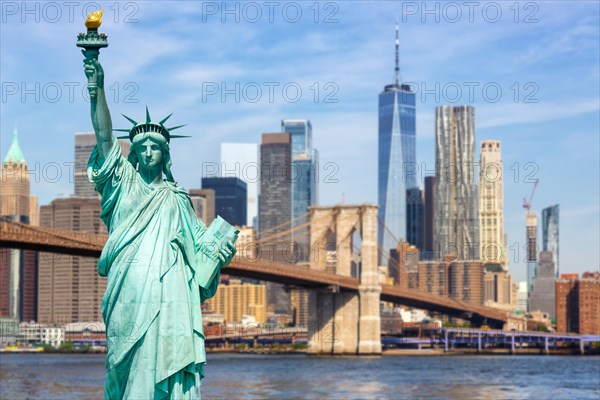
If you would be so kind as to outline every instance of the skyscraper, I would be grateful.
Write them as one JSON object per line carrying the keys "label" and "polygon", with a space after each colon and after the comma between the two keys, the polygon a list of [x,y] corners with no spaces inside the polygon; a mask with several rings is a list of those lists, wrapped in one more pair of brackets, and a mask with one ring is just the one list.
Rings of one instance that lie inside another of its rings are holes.
{"label": "skyscraper", "polygon": [[537,218],[536,213],[528,209],[526,216],[526,255],[527,275],[528,293],[531,294],[533,278],[535,277],[537,268]]}
{"label": "skyscraper", "polygon": [[298,261],[307,261],[309,247],[308,228],[297,228],[308,223],[308,210],[310,206],[317,204],[317,180],[316,173],[317,153],[312,144],[312,125],[310,121],[301,119],[296,120],[284,118],[281,122],[281,131],[289,133],[291,138],[291,186],[292,228],[296,228],[292,231],[291,240],[298,249]]}
{"label": "skyscraper", "polygon": [[424,260],[433,259],[435,249],[434,236],[434,231],[435,223],[434,225],[435,204],[434,200],[435,186],[435,176],[425,176],[424,193],[424,248],[421,254]]}
{"label": "skyscraper", "polygon": [[424,208],[422,190],[417,187],[407,189],[407,195],[406,199],[407,209],[406,213],[407,217],[406,237],[408,242],[417,247],[421,252],[423,249],[424,231]]}
{"label": "skyscraper", "polygon": [[379,212],[378,237],[380,252],[380,263],[382,262],[381,257],[387,258],[391,249],[395,249],[398,241],[406,239],[406,189],[417,187],[415,175],[406,173],[406,171],[411,171],[415,164],[416,158],[416,103],[415,94],[409,85],[401,83],[399,69],[399,49],[398,24],[396,24],[396,33],[395,82],[384,87],[384,91],[379,94],[378,107],[379,112],[378,133],[378,198]]}
{"label": "skyscraper", "polygon": [[[76,133],[75,137],[74,158],[75,162],[74,169],[74,192],[76,196],[81,197],[99,198],[99,194],[95,190],[95,185],[89,181],[87,174],[87,164],[90,156],[96,144],[96,140],[95,133]],[[119,140],[119,144],[123,155],[128,156],[130,145],[129,141]]]}
{"label": "skyscraper", "polygon": [[496,263],[501,265],[504,271],[508,271],[508,264],[504,230],[503,183],[503,173],[500,142],[496,140],[481,141],[479,185],[479,227],[481,260],[485,263]]}
{"label": "skyscraper", "polygon": [[301,119],[285,119],[281,121],[281,131],[290,134],[292,159],[292,161],[296,155],[303,155],[312,156],[312,151],[313,147],[312,142],[312,125],[309,120]]}
{"label": "skyscraper", "polygon": [[438,259],[442,259],[447,256],[456,256],[460,260],[472,260],[480,257],[478,232],[479,224],[477,188],[474,183],[474,154],[475,132],[474,107],[470,106],[445,106],[436,108],[436,179],[435,202],[435,251]]}
{"label": "skyscraper", "polygon": [[30,182],[27,164],[18,142],[18,132],[15,127],[13,134],[13,140],[8,152],[2,164],[2,178],[0,182],[2,189],[0,192],[0,215],[7,216],[19,216],[19,219],[27,219],[21,222],[27,223],[29,219],[30,209],[29,199],[30,195]]}
{"label": "skyscraper", "polygon": [[[261,155],[261,174],[259,204],[259,226],[258,233],[260,238],[265,231],[269,231],[269,236],[278,232],[289,229],[289,225],[292,213],[291,208],[291,142],[289,133],[264,133],[262,137],[262,141],[260,149]],[[283,226],[279,230],[277,226]]]}
{"label": "skyscraper", "polygon": [[77,133],[75,137],[74,158],[75,162],[74,171],[74,194],[80,197],[99,197],[99,195],[94,189],[94,184],[89,181],[87,174],[87,165],[89,158],[96,143],[96,138],[94,133]]}
{"label": "skyscraper", "polygon": [[[310,250],[309,223],[308,210],[310,206],[317,205],[318,201],[318,180],[317,173],[318,151],[313,147],[312,132],[312,125],[310,120],[298,119],[283,119],[281,123],[281,131],[290,133],[291,137],[292,167],[291,175],[292,187],[292,208],[291,241],[294,248],[294,262],[308,262]],[[293,315],[293,321],[296,326],[308,326],[308,292],[304,289],[295,289],[290,292],[291,311]]]}
{"label": "skyscraper", "polygon": [[[37,319],[37,251],[2,248],[0,252],[0,316],[15,321],[29,321]],[[18,142],[18,133],[15,127],[12,143],[2,165],[0,179],[0,217],[26,224],[37,223],[37,197],[30,195],[30,179],[27,164]]]}
{"label": "skyscraper", "polygon": [[542,209],[542,250],[552,252],[556,270],[556,276],[559,277],[559,205],[558,204]]}
{"label": "skyscraper", "polygon": [[[40,253],[39,269],[38,308],[38,322],[47,323],[64,323],[102,321],[102,317],[100,308],[103,296],[106,289],[106,278],[99,276],[97,270],[97,258],[74,256],[60,254]],[[40,216],[41,227],[51,228],[95,234],[106,234],[106,227],[100,219],[101,206],[98,198],[75,198],[67,198],[55,199],[50,204],[41,207]]]}
{"label": "skyscraper", "polygon": [[221,158],[220,173],[221,177],[237,177],[246,183],[247,187],[247,221],[244,225],[251,226],[255,226],[258,213],[258,191],[260,175],[259,160],[259,145],[255,143],[221,143]]}
{"label": "skyscraper", "polygon": [[[266,242],[261,242],[262,252],[262,257],[271,257],[276,260],[283,261],[282,253],[287,251],[291,243],[289,235],[280,235],[284,231],[289,231],[291,224],[292,207],[291,156],[291,135],[287,133],[263,133],[260,149],[261,158],[260,162],[261,172],[259,203],[259,221],[258,239]],[[267,303],[270,309],[279,313],[288,313],[290,304],[289,295],[284,291],[282,286],[274,283],[267,283]]]}
{"label": "skyscraper", "polygon": [[539,261],[537,267],[536,274],[533,279],[531,292],[529,302],[529,311],[534,311],[541,310],[541,311],[549,314],[551,318],[554,318],[556,314],[555,301],[555,284],[556,280],[554,264],[552,260],[552,255],[550,252],[542,251],[539,255]]}
{"label": "skyscraper", "polygon": [[203,189],[212,189],[215,193],[215,213],[220,216],[233,225],[244,226],[247,221],[247,214],[246,210],[247,204],[247,186],[245,182],[236,177],[202,177],[202,185]]}

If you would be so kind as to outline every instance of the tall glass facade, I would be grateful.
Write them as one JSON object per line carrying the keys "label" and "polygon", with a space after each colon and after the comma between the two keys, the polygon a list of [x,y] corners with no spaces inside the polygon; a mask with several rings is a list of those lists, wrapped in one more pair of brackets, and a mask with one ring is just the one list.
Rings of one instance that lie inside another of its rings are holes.
{"label": "tall glass facade", "polygon": [[289,119],[287,120],[282,120],[281,127],[282,132],[286,132],[291,134],[292,152],[292,160],[296,155],[308,154],[310,155],[312,151],[312,123],[308,120],[293,120]]}
{"label": "tall glass facade", "polygon": [[560,272],[559,267],[559,204],[542,209],[542,250],[552,252],[554,264],[556,269],[556,276],[558,277]]}
{"label": "tall glass facade", "polygon": [[436,107],[435,132],[436,175],[435,188],[435,225],[434,237],[436,258],[442,260],[447,256],[453,256],[461,260],[476,260],[480,259],[479,242],[479,204],[478,189],[475,183],[474,153],[475,135],[475,123],[474,106],[443,106]]}
{"label": "tall glass facade", "polygon": [[424,226],[424,206],[422,192],[420,188],[412,188],[407,190],[407,235],[406,240],[412,245],[416,246],[423,255],[423,249],[424,231],[423,233]]}
{"label": "tall glass facade", "polygon": [[416,97],[409,85],[392,84],[386,86],[383,92],[379,94],[378,169],[378,196],[379,214],[378,235],[379,247],[382,255],[389,256],[389,251],[396,248],[397,241],[406,240],[407,210],[406,194],[408,189],[417,187],[416,176],[407,172],[412,170],[416,160]]}
{"label": "tall glass facade", "polygon": [[[312,126],[310,120],[294,120],[289,119],[281,121],[281,131],[290,133],[291,139],[291,157],[292,161],[291,178],[292,182],[291,186],[292,205],[291,209],[292,213],[292,228],[305,224],[308,220],[308,208],[313,205],[317,204],[317,151],[313,148],[312,139]],[[294,230],[292,233],[292,242],[295,242],[300,247],[299,252],[299,261],[308,260],[308,247],[309,243],[308,230]]]}

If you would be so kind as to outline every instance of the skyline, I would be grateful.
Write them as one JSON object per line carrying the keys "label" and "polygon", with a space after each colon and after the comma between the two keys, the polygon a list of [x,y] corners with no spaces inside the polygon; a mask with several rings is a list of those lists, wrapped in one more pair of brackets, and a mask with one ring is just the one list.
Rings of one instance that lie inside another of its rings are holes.
{"label": "skyline", "polygon": [[[282,20],[272,23],[226,22],[227,31],[219,19],[211,16],[200,26],[210,41],[191,41],[201,3],[170,3],[171,10],[155,4],[139,2],[138,23],[116,23],[107,17],[100,30],[108,34],[110,46],[99,55],[106,73],[107,87],[120,88],[116,101],[110,102],[115,129],[129,126],[119,113],[140,119],[147,104],[151,112],[166,115],[174,110],[173,123],[188,124],[185,131],[194,137],[172,145],[175,179],[188,189],[200,186],[201,172],[194,170],[194,162],[218,163],[220,142],[259,142],[262,132],[277,132],[280,119],[310,119],[314,128],[314,146],[320,150],[321,165],[332,163],[338,183],[320,181],[321,204],[350,203],[377,203],[377,96],[383,85],[393,83],[395,16],[402,12],[400,4],[384,3],[375,8],[369,3],[338,4],[337,24],[315,24],[306,4],[305,18],[295,25]],[[561,272],[579,272],[598,269],[599,192],[598,187],[598,4],[574,3],[539,4],[537,24],[514,23],[511,14],[494,25],[486,22],[424,23],[405,13],[400,20],[400,69],[402,82],[416,82],[419,89],[456,82],[466,91],[465,82],[498,82],[504,94],[498,103],[486,102],[476,96],[475,101],[444,102],[429,95],[424,102],[417,92],[417,163],[435,171],[433,122],[435,106],[472,104],[475,108],[475,145],[488,138],[502,141],[505,176],[505,219],[510,270],[515,280],[524,280],[525,211],[521,207],[521,199],[529,195],[533,182],[523,182],[528,173],[538,171],[530,177],[541,179],[531,208],[541,215],[541,209],[557,203],[561,205]],[[2,97],[0,148],[3,158],[9,147],[15,121],[19,129],[21,146],[30,167],[73,162],[74,132],[90,131],[88,104],[80,98],[67,99],[67,84],[78,83],[78,89],[85,89],[85,78],[75,37],[83,29],[83,20],[30,23],[4,13],[2,27],[1,65]],[[249,82],[298,82],[304,93],[299,103],[262,98],[258,103],[222,101],[215,95],[202,99],[202,83],[234,85],[236,81],[247,87]],[[40,196],[40,205],[48,204],[55,196],[73,194],[73,184],[65,176],[56,183],[40,181],[39,173],[32,177],[32,194]],[[34,95],[8,94],[15,84],[34,88],[36,82],[51,91],[53,81],[64,90],[61,99],[52,103],[46,93],[37,103]],[[513,102],[512,83],[517,82],[521,97],[534,92],[524,86],[533,81],[539,103]],[[509,248],[516,242],[521,245],[521,262],[515,264]],[[335,83],[337,103],[323,103],[324,96],[334,92],[326,83]],[[126,84],[135,84],[137,103],[125,103],[125,94],[133,93]],[[311,87],[317,81],[321,100],[315,104]],[[144,57],[128,57],[134,48]],[[423,177],[418,176],[418,185],[423,188]],[[517,165],[520,179],[514,180]]]}

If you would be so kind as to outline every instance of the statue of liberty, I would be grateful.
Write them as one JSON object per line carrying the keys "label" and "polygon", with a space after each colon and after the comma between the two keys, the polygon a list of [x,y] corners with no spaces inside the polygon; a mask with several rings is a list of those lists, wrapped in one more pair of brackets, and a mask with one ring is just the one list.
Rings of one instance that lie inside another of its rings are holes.
{"label": "statue of liberty", "polygon": [[169,149],[170,140],[176,137],[164,125],[170,115],[157,123],[152,122],[147,107],[145,122],[139,123],[128,117],[133,127],[127,131],[132,144],[129,157],[123,158],[117,138],[113,136],[112,123],[104,90],[104,72],[98,60],[98,50],[82,46],[86,58],[84,62],[91,102],[91,118],[97,141],[88,164],[88,176],[101,196],[101,217],[108,229],[109,237],[98,263],[98,274],[107,277],[107,288],[102,303],[102,314],[106,327],[107,343],[105,399],[199,399],[203,367],[206,361],[201,310],[201,302],[215,294],[220,276],[220,269],[228,264],[235,253],[234,243],[238,233],[220,217],[208,228],[197,218],[188,195],[173,179]]}

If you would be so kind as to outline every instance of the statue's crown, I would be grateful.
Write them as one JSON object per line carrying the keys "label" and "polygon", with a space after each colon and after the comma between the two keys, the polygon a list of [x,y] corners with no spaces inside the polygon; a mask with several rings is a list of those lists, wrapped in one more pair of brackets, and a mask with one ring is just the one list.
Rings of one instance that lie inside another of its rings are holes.
{"label": "statue's crown", "polygon": [[132,143],[135,136],[139,134],[150,132],[158,133],[166,139],[167,143],[173,138],[184,138],[190,136],[175,135],[171,135],[171,131],[185,126],[187,125],[181,125],[169,128],[165,127],[164,124],[173,114],[172,113],[157,123],[151,121],[150,115],[147,106],[146,109],[146,119],[145,123],[139,123],[126,115],[122,114],[124,117],[134,125],[131,129],[115,129],[113,131],[128,132],[128,135],[124,136],[118,136],[119,139],[125,139],[129,138]]}

